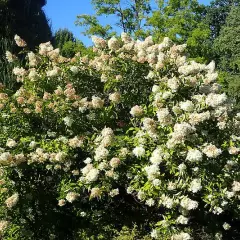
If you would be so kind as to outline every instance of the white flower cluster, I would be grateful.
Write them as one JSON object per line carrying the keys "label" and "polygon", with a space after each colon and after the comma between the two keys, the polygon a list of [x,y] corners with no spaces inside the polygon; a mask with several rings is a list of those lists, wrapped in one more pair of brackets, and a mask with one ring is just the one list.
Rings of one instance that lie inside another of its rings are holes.
{"label": "white flower cluster", "polygon": [[190,161],[191,162],[201,162],[203,157],[202,152],[196,149],[190,149],[187,154],[186,160]]}
{"label": "white flower cluster", "polygon": [[12,208],[18,203],[19,199],[19,194],[18,193],[14,193],[12,196],[6,199],[5,203],[7,207],[7,208],[11,209]]}
{"label": "white flower cluster", "polygon": [[133,149],[133,153],[135,156],[139,158],[144,156],[145,154],[145,150],[143,146],[138,146]]}
{"label": "white flower cluster", "polygon": [[185,197],[181,200],[180,204],[184,209],[188,210],[192,210],[198,208],[198,202],[190,199],[191,198]]}
{"label": "white flower cluster", "polygon": [[[77,193],[73,192],[69,192],[68,194],[67,192],[66,199],[67,201],[71,203],[75,201],[79,198],[80,195]],[[62,200],[60,203],[60,205],[64,205],[65,204]]]}
{"label": "white flower cluster", "polygon": [[204,155],[205,153],[207,157],[211,158],[215,158],[219,156],[222,152],[222,150],[217,148],[215,145],[211,144],[210,144],[206,146],[205,146],[202,151],[203,151]]}

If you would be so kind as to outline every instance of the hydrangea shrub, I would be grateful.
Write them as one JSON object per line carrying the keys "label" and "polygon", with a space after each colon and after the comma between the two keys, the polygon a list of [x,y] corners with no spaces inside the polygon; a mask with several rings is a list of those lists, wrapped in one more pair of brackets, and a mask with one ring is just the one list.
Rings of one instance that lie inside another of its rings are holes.
{"label": "hydrangea shrub", "polygon": [[[1,127],[0,140],[1,188],[0,233],[8,237],[15,231],[21,232],[23,239],[38,233],[31,232],[31,224],[43,228],[47,222],[44,211],[48,211],[64,221],[64,217],[75,223],[71,233],[59,233],[57,228],[47,226],[47,234],[53,239],[69,234],[76,239],[88,239],[81,230],[88,224],[96,236],[98,231],[107,231],[107,225],[112,227],[110,239],[125,225],[132,227],[136,223],[147,238],[180,240],[199,239],[199,231],[205,231],[209,239],[227,239],[238,236],[240,183],[239,166],[239,138],[240,115],[234,111],[233,104],[221,90],[221,86],[216,83],[218,75],[215,71],[214,61],[206,65],[187,60],[185,53],[186,45],[176,45],[166,38],[159,44],[155,44],[150,36],[143,41],[136,41],[123,33],[120,38],[113,37],[107,41],[93,36],[95,57],[91,59],[77,55],[72,60],[59,56],[59,49],[54,49],[50,43],[40,44],[38,53],[28,52],[26,44],[20,37],[14,37],[17,44],[26,53],[26,63],[24,67],[18,66],[17,57],[8,52],[6,58],[15,64],[13,71],[20,86],[16,92],[1,86],[0,101],[1,113],[0,117]],[[65,224],[59,223],[58,228]]]}

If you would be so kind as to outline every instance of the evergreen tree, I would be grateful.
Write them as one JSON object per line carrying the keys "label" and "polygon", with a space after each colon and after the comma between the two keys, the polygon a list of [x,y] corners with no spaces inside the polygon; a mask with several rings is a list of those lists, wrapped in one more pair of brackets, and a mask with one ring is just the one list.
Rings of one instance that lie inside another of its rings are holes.
{"label": "evergreen tree", "polygon": [[63,49],[62,48],[66,42],[76,42],[76,40],[72,32],[65,28],[66,29],[60,29],[56,31],[54,38],[54,46],[57,48]]}
{"label": "evergreen tree", "polygon": [[75,38],[73,33],[67,29],[66,28],[64,29],[60,29],[56,31],[53,42],[54,47],[60,49],[60,53],[64,56],[69,58],[73,57],[76,53],[80,53],[82,55],[86,54],[85,55],[89,54],[91,55],[93,54],[92,50],[85,47],[83,43]]}
{"label": "evergreen tree", "polygon": [[52,37],[51,30],[48,19],[47,19],[42,7],[46,4],[46,0],[0,0],[0,19],[1,23],[0,28],[0,81],[6,84],[11,84],[13,81],[10,67],[5,58],[5,53],[7,49],[15,53],[18,49],[13,42],[14,35],[17,34],[23,38],[27,42],[30,49],[34,50],[36,46],[43,42],[50,41]]}

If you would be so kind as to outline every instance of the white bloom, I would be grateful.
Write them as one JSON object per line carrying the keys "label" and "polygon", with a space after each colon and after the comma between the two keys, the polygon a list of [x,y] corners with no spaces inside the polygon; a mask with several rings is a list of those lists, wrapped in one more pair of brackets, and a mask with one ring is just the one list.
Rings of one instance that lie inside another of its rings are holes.
{"label": "white bloom", "polygon": [[235,192],[239,192],[240,190],[240,182],[236,181],[234,181],[232,185],[232,191]]}
{"label": "white bloom", "polygon": [[154,85],[152,88],[152,92],[155,93],[159,91],[160,89],[161,88],[157,85]]}
{"label": "white bloom", "polygon": [[182,112],[181,108],[177,106],[173,106],[172,110],[176,116],[177,115],[178,115],[182,113]]}
{"label": "white bloom", "polygon": [[216,80],[218,77],[218,73],[216,72],[212,72],[214,73],[208,73],[207,72],[206,77],[203,82],[205,83],[203,84],[209,84],[215,81],[216,81]]}
{"label": "white bloom", "polygon": [[105,127],[101,132],[101,135],[104,137],[109,136],[113,136],[114,134],[113,130],[110,128]]}
{"label": "white bloom", "polygon": [[145,150],[142,146],[138,146],[133,149],[133,153],[136,157],[140,157],[144,156],[145,152]]}
{"label": "white bloom", "polygon": [[50,77],[55,77],[60,75],[61,70],[58,66],[57,68],[55,65],[53,69],[46,72],[47,76]]}
{"label": "white bloom", "polygon": [[102,99],[98,97],[92,96],[92,105],[94,109],[102,108],[104,104],[104,100],[102,100]]}
{"label": "white bloom", "polygon": [[42,42],[39,46],[39,54],[42,55],[46,56],[47,54],[53,50],[53,46],[51,45],[50,40],[49,42],[43,43]]}
{"label": "white bloom", "polygon": [[168,87],[173,91],[177,91],[177,90],[179,87],[179,82],[176,77],[169,79],[167,83]]}
{"label": "white bloom", "polygon": [[179,165],[178,168],[180,173],[184,173],[187,167],[185,167],[187,166],[183,163]]}
{"label": "white bloom", "polygon": [[134,191],[134,188],[130,186],[127,188],[127,193],[130,194]]}
{"label": "white bloom", "polygon": [[154,179],[152,182],[153,185],[156,186],[160,186],[161,182],[162,181],[158,179]]}
{"label": "white bloom", "polygon": [[115,51],[119,49],[120,48],[120,44],[119,40],[115,37],[113,37],[109,40],[108,41],[108,45],[109,49]]}
{"label": "white bloom", "polygon": [[166,91],[162,93],[162,98],[166,100],[167,99],[172,98],[173,94],[169,91]]}
{"label": "white bloom", "polygon": [[189,122],[193,125],[195,125],[210,119],[210,112],[208,111],[201,113],[191,113],[189,116]]}
{"label": "white bloom", "polygon": [[10,148],[14,148],[17,144],[15,140],[11,139],[8,139],[6,145],[6,146]]}
{"label": "white bloom", "polygon": [[229,230],[231,227],[231,225],[225,222],[223,225],[224,230]]}
{"label": "white bloom", "polygon": [[30,69],[30,71],[28,75],[29,79],[34,82],[34,81],[38,80],[40,76],[35,68],[31,68],[33,69]]}
{"label": "white bloom", "polygon": [[172,209],[174,205],[174,200],[171,198],[167,196],[163,195],[161,198],[161,199],[163,206],[164,206],[169,209]]}
{"label": "white bloom", "polygon": [[105,48],[107,45],[106,41],[103,39],[96,36],[93,36],[91,37],[93,42],[95,46],[95,47],[100,48]]}
{"label": "white bloom", "polygon": [[158,120],[161,124],[161,125],[165,126],[171,124],[172,122],[172,117],[167,108],[162,108],[157,111],[157,116]]}
{"label": "white bloom", "polygon": [[19,197],[18,193],[16,193],[14,194],[5,201],[5,204],[8,206],[6,207],[10,209],[16,205],[19,199]]}
{"label": "white bloom", "polygon": [[103,74],[101,76],[101,82],[105,82],[103,83],[107,82],[108,79],[107,75]]}
{"label": "white bloom", "polygon": [[70,147],[74,148],[81,147],[83,144],[83,140],[78,138],[76,135],[75,137],[70,139],[67,141]]}
{"label": "white bloom", "polygon": [[229,153],[234,155],[239,153],[240,152],[240,148],[234,147],[233,146],[228,149]]}
{"label": "white bloom", "polygon": [[27,72],[26,71],[25,69],[21,67],[22,68],[16,67],[14,67],[13,70],[13,74],[19,77],[20,76],[21,77],[25,76]]}
{"label": "white bloom", "polygon": [[14,62],[15,58],[16,58],[10,51],[6,51],[6,55],[5,53],[7,61],[10,63]]}
{"label": "white bloom", "polygon": [[168,185],[167,188],[170,192],[171,191],[176,189],[176,183],[170,181],[169,183],[168,181]]}
{"label": "white bloom", "polygon": [[182,207],[188,210],[192,210],[197,208],[198,206],[198,202],[190,199],[190,198],[185,197],[181,200],[180,204]]}
{"label": "white bloom", "polygon": [[202,154],[199,150],[195,149],[190,149],[187,154],[186,160],[190,161],[191,162],[198,162],[202,161]]}
{"label": "white bloom", "polygon": [[180,215],[176,220],[177,223],[185,225],[188,224],[188,220],[190,220],[182,215]]}
{"label": "white bloom", "polygon": [[0,164],[1,164],[5,165],[6,163],[6,165],[11,163],[12,159],[12,157],[11,153],[7,152],[3,152],[2,154],[1,152],[0,159]]}
{"label": "white bloom", "polygon": [[191,237],[188,233],[182,232],[181,233],[173,235],[171,239],[174,240],[190,240],[191,238]]}
{"label": "white bloom", "polygon": [[90,164],[92,161],[92,159],[88,157],[89,158],[86,158],[83,162],[86,164]]}
{"label": "white bloom", "polygon": [[95,160],[99,161],[100,160],[104,159],[108,156],[109,152],[105,147],[101,146],[99,146],[95,151],[95,157],[94,155]]}
{"label": "white bloom", "polygon": [[222,240],[223,238],[223,237],[222,233],[219,232],[215,234],[215,236],[214,240]]}
{"label": "white bloom", "polygon": [[127,33],[123,32],[121,34],[121,38],[124,43],[129,43],[133,40],[131,38]]}
{"label": "white bloom", "polygon": [[202,151],[203,153],[207,155],[207,157],[211,158],[215,158],[219,156],[222,152],[220,148],[219,150],[215,145],[211,144],[210,144],[205,147],[204,148]]}
{"label": "white bloom", "polygon": [[137,106],[132,107],[130,113],[133,117],[138,117],[142,115],[143,114],[143,110],[141,106],[135,105]]}
{"label": "white bloom", "polygon": [[27,45],[25,41],[16,34],[14,37],[15,43],[18,45],[16,46],[22,47],[26,47]]}
{"label": "white bloom", "polygon": [[60,54],[60,49],[58,48],[55,49],[51,51],[47,53],[49,54],[47,54],[51,60],[55,60],[59,58]]}
{"label": "white bloom", "polygon": [[104,170],[108,168],[108,165],[106,161],[101,162],[98,166],[99,171],[100,170]]}
{"label": "white bloom", "polygon": [[163,159],[162,156],[163,153],[162,153],[160,149],[156,148],[152,153],[151,158],[150,156],[150,161],[152,164],[156,164],[157,165],[161,163]]}
{"label": "white bloom", "polygon": [[153,71],[149,71],[148,76],[147,74],[146,79],[152,79],[156,76],[154,72]]}
{"label": "white bloom", "polygon": [[154,228],[151,232],[151,237],[155,239],[159,239],[158,238],[159,235],[157,230],[155,229]]}
{"label": "white bloom", "polygon": [[90,196],[94,198],[97,197],[99,197],[101,194],[101,189],[96,187],[97,188],[92,188],[91,191],[91,195]]}
{"label": "white bloom", "polygon": [[66,126],[71,127],[74,121],[73,120],[71,117],[68,116],[63,119],[63,120]]}
{"label": "white bloom", "polygon": [[76,200],[77,200],[77,199],[80,195],[80,194],[73,192],[69,192],[68,194],[67,192],[66,199],[67,201],[71,203]]}
{"label": "white bloom", "polygon": [[55,155],[55,159],[58,163],[59,162],[63,161],[66,157],[66,153],[64,152],[59,152]]}
{"label": "white bloom", "polygon": [[3,233],[8,226],[9,224],[9,222],[4,220],[0,220],[0,232]]}
{"label": "white bloom", "polygon": [[212,61],[206,66],[206,71],[207,69],[209,73],[213,73],[215,70],[215,63],[216,62]]}
{"label": "white bloom", "polygon": [[22,154],[16,154],[15,157],[15,161],[18,165],[19,164],[25,161],[26,159],[24,155],[25,154],[20,153]]}
{"label": "white bloom", "polygon": [[116,92],[109,95],[109,100],[113,102],[114,103],[119,103],[121,99],[121,94],[118,92]]}
{"label": "white bloom", "polygon": [[227,97],[225,93],[221,94],[219,94],[209,93],[211,94],[207,95],[206,100],[206,104],[210,106],[216,108],[214,107],[218,107],[218,106],[223,104],[227,99]]}
{"label": "white bloom", "polygon": [[226,191],[225,193],[227,198],[230,199],[235,195],[235,192]]}
{"label": "white bloom", "polygon": [[110,166],[113,168],[117,168],[120,164],[121,162],[119,158],[112,158],[110,161]]}
{"label": "white bloom", "polygon": [[67,202],[63,199],[60,199],[58,202],[58,204],[60,207],[65,205],[66,203]]}
{"label": "white bloom", "polygon": [[146,166],[144,169],[146,172],[148,176],[149,181],[150,180],[153,180],[160,175],[159,168],[159,166],[155,165],[149,165],[151,166]]}
{"label": "white bloom", "polygon": [[75,74],[77,74],[79,72],[79,68],[76,66],[71,66],[70,69],[70,71],[74,73]]}
{"label": "white bloom", "polygon": [[201,183],[201,179],[193,179],[193,180],[190,185],[189,190],[190,191],[194,193],[195,193],[201,190],[202,188]]}
{"label": "white bloom", "polygon": [[120,151],[119,155],[121,155],[119,156],[124,158],[129,154],[129,150],[126,148],[121,148]]}
{"label": "white bloom", "polygon": [[89,163],[85,166],[85,167],[81,169],[81,171],[83,175],[87,175],[92,168],[93,170],[93,165]]}
{"label": "white bloom", "polygon": [[188,112],[192,112],[194,109],[194,105],[192,101],[186,100],[188,101],[183,102],[180,102],[180,108],[185,111]]}
{"label": "white bloom", "polygon": [[98,179],[99,171],[98,169],[93,168],[87,173],[86,178],[86,180],[89,182],[93,182],[97,180]]}
{"label": "white bloom", "polygon": [[155,131],[156,125],[155,121],[153,119],[149,118],[144,118],[143,121],[143,129],[147,130],[145,131],[151,131],[149,132],[154,131]]}
{"label": "white bloom", "polygon": [[145,198],[146,194],[142,191],[140,190],[137,195],[137,196],[139,200],[143,200]]}
{"label": "white bloom", "polygon": [[38,60],[35,54],[36,53],[30,52],[28,53],[29,65],[33,67],[37,65],[38,64]]}
{"label": "white bloom", "polygon": [[220,207],[215,206],[213,210],[213,213],[217,215],[220,215],[223,211],[224,210]]}
{"label": "white bloom", "polygon": [[113,197],[119,194],[119,189],[118,188],[116,189],[110,190],[112,191],[108,194],[112,197]]}
{"label": "white bloom", "polygon": [[150,207],[155,205],[155,201],[151,198],[147,200],[146,201],[146,205],[148,205]]}

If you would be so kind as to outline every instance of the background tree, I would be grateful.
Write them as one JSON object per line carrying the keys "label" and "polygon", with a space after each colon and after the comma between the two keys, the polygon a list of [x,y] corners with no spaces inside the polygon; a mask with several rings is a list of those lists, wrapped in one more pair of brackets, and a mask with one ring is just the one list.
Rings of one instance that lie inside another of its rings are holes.
{"label": "background tree", "polygon": [[161,0],[157,0],[158,5],[157,9],[152,12],[152,16],[147,19],[147,23],[151,28],[151,33],[157,42],[161,41],[165,37],[167,36],[176,43],[180,44],[187,43],[189,52],[191,57],[195,58],[199,61],[207,61],[209,54],[209,37],[210,31],[208,25],[203,22],[204,17],[206,13],[206,9],[204,5],[199,4],[197,0],[166,0],[168,1]]}
{"label": "background tree", "polygon": [[[211,55],[209,38],[210,34],[210,30],[208,25],[202,21],[206,13],[206,9],[204,5],[200,5],[197,0],[187,0],[183,1],[177,0],[170,0],[166,1],[160,0],[156,1],[156,4],[148,0],[122,1],[118,0],[112,1],[93,0],[92,3],[96,11],[95,16],[83,15],[78,16],[76,24],[85,28],[84,34],[89,36],[96,35],[107,38],[115,34],[118,28],[136,38],[144,37],[151,34],[157,42],[160,42],[166,35],[175,42],[178,43],[187,43],[190,56],[196,60],[201,62],[208,61]],[[103,26],[97,21],[97,16],[108,16],[113,15],[117,18],[116,25],[117,29],[110,26]]]}
{"label": "background tree", "polygon": [[56,31],[54,38],[54,44],[56,48],[58,48],[62,49],[62,48],[66,42],[76,42],[76,38],[74,36],[72,32],[65,28],[66,29],[60,29]]}
{"label": "background tree", "polygon": [[220,70],[225,72],[224,77],[227,78],[227,90],[231,96],[233,96],[238,102],[240,97],[240,43],[239,39],[240,33],[240,6],[232,6],[230,13],[226,19],[226,23],[221,29],[219,35],[214,42],[214,49],[217,55],[217,63]]}
{"label": "background tree", "polygon": [[232,6],[238,6],[240,2],[239,0],[214,0],[216,1],[211,1],[210,6],[207,7],[207,11],[206,18],[208,24],[209,24],[211,31],[211,38],[214,39],[219,35],[221,28],[225,23],[227,17],[230,11]]}
{"label": "background tree", "polygon": [[109,37],[110,33],[108,33],[114,29],[110,25],[102,26],[98,23],[97,17],[105,15],[106,16],[114,15],[117,19],[115,25],[123,31],[132,35],[140,37],[146,33],[143,31],[145,24],[146,16],[150,14],[151,10],[150,0],[129,0],[125,1],[117,0],[92,0],[92,4],[96,12],[94,16],[85,15],[81,15],[77,16],[77,25],[85,27],[85,35],[97,35],[103,37]]}
{"label": "background tree", "polygon": [[76,53],[80,53],[82,55],[92,55],[93,53],[91,49],[84,46],[83,42],[75,38],[73,33],[67,29],[66,28],[64,29],[59,29],[55,34],[53,42],[55,48],[59,48],[60,49],[60,53],[65,57],[69,57],[67,58],[73,57]]}
{"label": "background tree", "polygon": [[108,38],[111,34],[113,30],[113,28],[109,25],[104,26],[100,24],[100,23],[96,16],[92,16],[85,14],[81,14],[83,15],[78,15],[75,24],[85,29],[82,33],[83,35],[88,36],[96,35],[101,37],[104,38]]}

